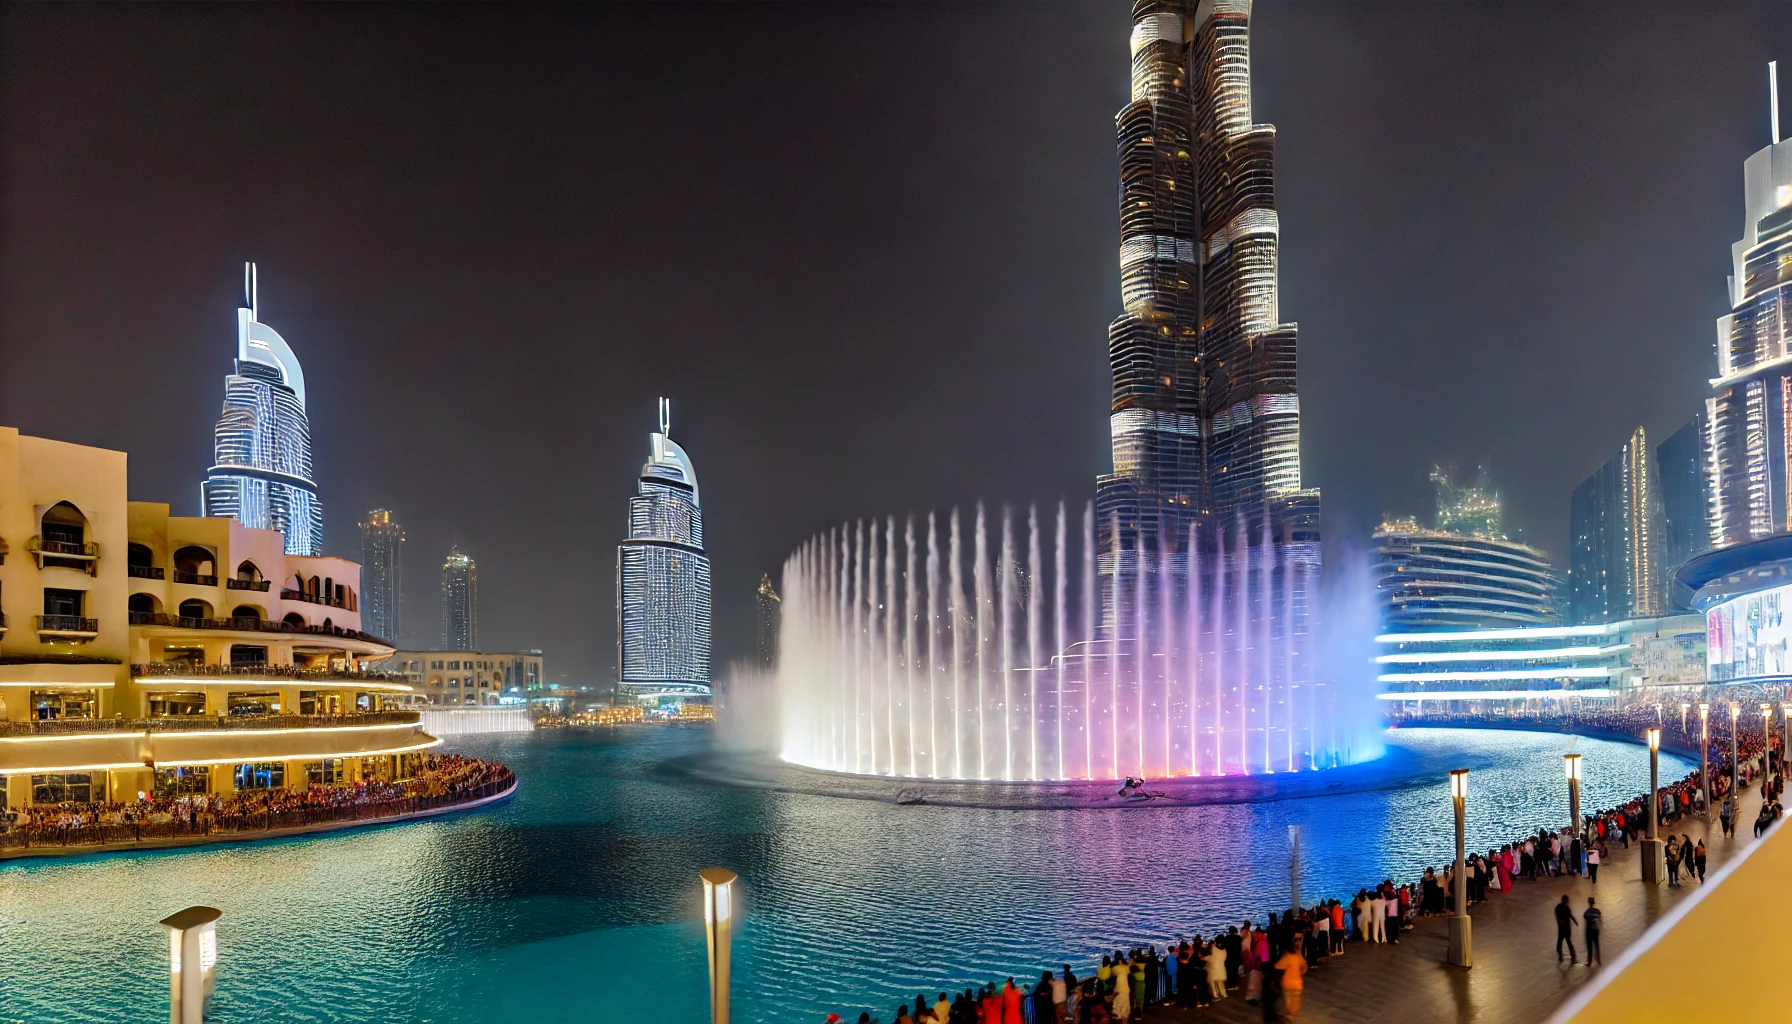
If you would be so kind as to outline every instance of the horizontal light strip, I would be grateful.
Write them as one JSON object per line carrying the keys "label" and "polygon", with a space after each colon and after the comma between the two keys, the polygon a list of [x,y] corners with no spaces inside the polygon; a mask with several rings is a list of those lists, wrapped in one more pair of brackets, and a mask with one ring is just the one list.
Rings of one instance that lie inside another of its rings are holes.
{"label": "horizontal light strip", "polygon": [[44,690],[80,690],[102,688],[112,688],[115,684],[109,681],[84,683],[29,681],[0,680],[0,687],[32,687]]}
{"label": "horizontal light strip", "polygon": [[1394,673],[1380,674],[1377,679],[1382,682],[1417,682],[1495,680],[1545,679],[1566,678],[1576,679],[1593,678],[1610,678],[1612,670],[1606,667],[1569,667],[1552,669],[1467,671],[1449,672]]}
{"label": "horizontal light strip", "polygon": [[133,677],[134,684],[141,688],[152,689],[174,686],[231,686],[240,687],[260,685],[328,689],[336,688],[411,692],[413,688],[410,684],[333,680],[298,680],[286,678],[228,677],[205,677],[195,678],[160,676]]}
{"label": "horizontal light strip", "polygon": [[[243,764],[318,760],[381,756],[418,751],[436,746],[444,742],[439,738],[432,738],[426,742],[403,747],[368,751],[332,752],[317,754],[287,754],[211,759],[156,761],[154,767],[179,767],[207,765]],[[90,771],[141,769],[151,767],[139,762],[39,767],[0,771],[0,776],[28,775]]]}
{"label": "horizontal light strip", "polygon": [[28,742],[58,740],[84,740],[154,736],[161,737],[196,737],[217,738],[229,736],[259,736],[304,733],[354,731],[410,727],[421,729],[421,722],[396,722],[383,724],[343,726],[316,726],[292,728],[262,729],[251,727],[236,729],[125,731],[56,734],[52,735],[12,737],[0,737],[0,742]]}
{"label": "horizontal light strip", "polygon": [[1569,689],[1438,692],[1410,693],[1384,693],[1377,695],[1378,699],[1393,701],[1443,701],[1500,700],[1571,697],[1590,697],[1607,698],[1613,694],[1609,688]]}
{"label": "horizontal light strip", "polygon": [[1610,647],[1588,646],[1529,650],[1470,651],[1450,651],[1430,653],[1401,653],[1382,655],[1374,659],[1377,664],[1404,664],[1438,662],[1526,660],[1589,657],[1620,650],[1628,650],[1630,645],[1615,645]]}
{"label": "horizontal light strip", "polygon": [[7,737],[0,737],[0,742],[10,743],[67,740],[87,740],[101,738],[140,738],[148,735],[147,731],[117,731],[115,732],[87,733],[77,733]]}
{"label": "horizontal light strip", "polygon": [[1555,638],[1603,635],[1616,624],[1598,624],[1600,625],[1526,627],[1447,632],[1401,633],[1384,634],[1376,637],[1376,643],[1410,643],[1473,640],[1506,640],[1536,638]]}

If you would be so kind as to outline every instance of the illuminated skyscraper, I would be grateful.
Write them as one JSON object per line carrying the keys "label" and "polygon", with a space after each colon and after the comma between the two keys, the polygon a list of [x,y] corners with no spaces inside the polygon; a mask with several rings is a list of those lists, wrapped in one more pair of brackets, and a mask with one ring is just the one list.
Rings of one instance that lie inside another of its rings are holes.
{"label": "illuminated skyscraper", "polygon": [[1732,246],[1732,273],[1727,281],[1732,311],[1717,321],[1718,374],[1706,406],[1711,538],[1714,547],[1725,547],[1788,531],[1792,500],[1792,310],[1792,279],[1784,271],[1792,259],[1792,142],[1779,139],[1777,95],[1772,100],[1771,144],[1749,157],[1744,166],[1744,236]]}
{"label": "illuminated skyscraper", "polygon": [[[1319,493],[1301,486],[1295,325],[1281,319],[1278,297],[1279,224],[1274,191],[1274,127],[1252,121],[1248,0],[1135,0],[1130,43],[1132,101],[1117,114],[1121,243],[1119,254],[1124,311],[1109,327],[1109,350],[1114,387],[1110,421],[1114,469],[1097,483],[1099,531],[1106,549],[1118,521],[1119,552],[1103,551],[1103,573],[1129,577],[1136,551],[1185,546],[1190,524],[1233,532],[1254,546],[1269,529],[1284,565],[1304,576],[1319,565]],[[1148,574],[1157,556],[1146,554]]]}
{"label": "illuminated skyscraper", "polygon": [[474,560],[454,546],[444,563],[442,573],[442,647],[447,650],[476,650],[478,645],[477,622],[477,567]]}
{"label": "illuminated skyscraper", "polygon": [[660,431],[650,434],[650,455],[640,474],[637,494],[630,499],[627,536],[618,549],[617,591],[619,695],[640,699],[710,695],[711,581],[709,561],[704,553],[700,494],[694,469],[686,452],[669,437],[669,401],[660,399]]}
{"label": "illuminated skyscraper", "polygon": [[1669,589],[1663,566],[1666,527],[1654,451],[1648,445],[1644,430],[1640,426],[1618,452],[1573,492],[1571,506],[1570,618],[1576,626],[1664,615],[1668,612]]}
{"label": "illuminated skyscraper", "polygon": [[215,432],[215,459],[203,482],[201,496],[204,516],[234,517],[250,528],[281,530],[288,555],[320,556],[323,536],[322,510],[314,483],[304,375],[296,356],[278,333],[258,319],[258,291],[254,264],[245,264],[245,305],[238,310],[238,348],[234,373],[227,377],[223,411]]}
{"label": "illuminated skyscraper", "polygon": [[402,545],[405,539],[402,527],[393,520],[388,510],[377,509],[369,512],[367,520],[359,524],[362,536],[362,564],[361,601],[364,630],[395,644],[400,642],[400,613],[402,601]]}
{"label": "illuminated skyscraper", "polygon": [[1708,509],[1704,444],[1706,429],[1703,416],[1699,415],[1657,446],[1656,453],[1664,515],[1663,578],[1671,579],[1680,566],[1711,548]]}
{"label": "illuminated skyscraper", "polygon": [[764,574],[756,592],[757,602],[757,660],[760,668],[771,669],[776,666],[778,647],[778,637],[781,619],[781,600],[770,579],[769,574]]}

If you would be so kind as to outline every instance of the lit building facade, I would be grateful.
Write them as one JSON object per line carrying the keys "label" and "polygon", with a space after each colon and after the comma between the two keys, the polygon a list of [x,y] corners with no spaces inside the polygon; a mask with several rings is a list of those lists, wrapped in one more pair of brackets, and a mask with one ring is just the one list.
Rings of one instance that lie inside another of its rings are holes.
{"label": "lit building facade", "polygon": [[399,642],[402,601],[402,548],[405,538],[403,527],[393,520],[389,510],[377,509],[369,512],[366,521],[359,524],[362,536],[362,575],[363,621],[369,632],[395,643]]}
{"label": "lit building facade", "polygon": [[1665,615],[1668,609],[1671,582],[1663,570],[1666,524],[1654,451],[1649,446],[1643,428],[1637,428],[1624,446],[1572,493],[1571,508],[1570,620],[1577,625]]}
{"label": "lit building facade", "polygon": [[478,573],[475,559],[453,546],[442,567],[442,644],[445,649],[469,651],[478,647],[477,606]]}
{"label": "lit building facade", "polygon": [[1684,563],[1710,550],[1711,542],[1704,442],[1706,429],[1703,416],[1698,416],[1657,445],[1656,455],[1664,520],[1663,545],[1663,577],[1669,580]]}
{"label": "lit building facade", "polygon": [[171,516],[166,504],[127,501],[125,453],[32,437],[0,427],[0,792],[7,805],[134,798],[138,791],[167,795],[409,777],[435,739],[423,730],[417,713],[403,709],[412,687],[372,666],[393,652],[384,640],[361,630],[358,564],[344,559],[290,555],[281,532],[248,528],[232,518]]}
{"label": "lit building facade", "polygon": [[1561,578],[1542,551],[1510,539],[1504,532],[1500,500],[1484,467],[1472,486],[1456,486],[1442,467],[1434,467],[1430,477],[1437,490],[1436,525],[1428,528],[1411,519],[1386,520],[1374,534],[1377,551],[1377,592],[1383,633],[1474,630],[1553,625],[1557,622]]}
{"label": "lit building facade", "polygon": [[776,667],[782,602],[773,585],[768,574],[764,574],[756,593],[756,653],[758,666],[768,670]]}
{"label": "lit building facade", "polygon": [[234,372],[226,378],[224,409],[216,427],[214,464],[207,472],[200,491],[204,516],[234,518],[251,528],[281,531],[288,554],[314,556],[322,553],[323,513],[315,485],[303,369],[290,347],[274,329],[258,320],[258,293],[254,264],[245,265],[245,305],[237,310],[238,346]]}
{"label": "lit building facade", "polygon": [[404,676],[424,702],[437,705],[493,706],[524,703],[541,699],[546,691],[542,651],[494,652],[455,649],[434,651],[399,651],[382,667]]}
{"label": "lit building facade", "polygon": [[1742,238],[1732,245],[1732,271],[1727,282],[1731,311],[1717,321],[1717,372],[1706,406],[1711,542],[1721,548],[1787,532],[1792,504],[1792,430],[1792,292],[1792,277],[1785,270],[1792,262],[1792,141],[1780,141],[1775,123],[1770,145],[1749,156],[1744,165],[1744,221]]}
{"label": "lit building facade", "polygon": [[617,575],[618,697],[647,702],[708,698],[711,693],[711,569],[703,547],[703,529],[698,480],[688,455],[669,435],[669,401],[660,399],[660,431],[650,434],[650,455],[638,479],[637,494],[630,499],[626,539],[619,545]]}
{"label": "lit building facade", "polygon": [[[1165,571],[1185,576],[1191,527],[1207,567],[1225,562],[1206,555],[1228,549],[1233,563],[1274,565],[1271,606],[1288,610],[1271,624],[1279,649],[1299,650],[1309,630],[1309,590],[1319,571],[1319,493],[1302,487],[1295,326],[1281,318],[1278,294],[1279,223],[1274,192],[1274,127],[1252,120],[1248,0],[1134,0],[1131,40],[1131,100],[1117,115],[1123,313],[1110,325],[1112,471],[1096,481],[1100,572],[1113,583],[1102,590],[1102,634],[1116,638],[1135,631],[1114,595],[1135,592],[1137,577]],[[1245,585],[1237,578],[1203,584],[1230,590]]]}

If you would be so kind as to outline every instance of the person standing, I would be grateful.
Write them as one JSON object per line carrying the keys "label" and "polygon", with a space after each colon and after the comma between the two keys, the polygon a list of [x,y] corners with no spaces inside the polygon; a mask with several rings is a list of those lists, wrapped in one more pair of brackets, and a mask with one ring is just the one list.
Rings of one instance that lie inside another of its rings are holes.
{"label": "person standing", "polygon": [[1735,812],[1735,806],[1733,795],[1726,794],[1720,810],[1720,822],[1722,829],[1722,834],[1726,837],[1732,836]]}
{"label": "person standing", "polygon": [[1556,947],[1558,964],[1561,960],[1561,953],[1564,943],[1567,947],[1571,964],[1578,962],[1574,945],[1572,929],[1578,922],[1569,905],[1569,896],[1564,894],[1554,910],[1558,933]]}
{"label": "person standing", "polygon": [[1132,1016],[1132,1005],[1130,995],[1129,971],[1125,962],[1121,961],[1115,965],[1113,973],[1113,992],[1112,1015],[1117,1021],[1125,1022]]}
{"label": "person standing", "polygon": [[948,1024],[952,1019],[952,1005],[945,992],[941,992],[933,1006],[932,1011],[934,1019],[938,1024]]}
{"label": "person standing", "polygon": [[1367,898],[1369,927],[1371,937],[1366,941],[1372,941],[1378,943],[1385,943],[1385,903],[1378,892],[1369,894]]}
{"label": "person standing", "polygon": [[1001,995],[1002,1011],[1002,1024],[1023,1024],[1023,1015],[1021,1006],[1023,995],[1021,991],[1015,984],[1014,980],[1011,976],[1006,982]]}
{"label": "person standing", "polygon": [[1205,962],[1205,972],[1209,998],[1215,1002],[1227,997],[1227,953],[1225,947],[1217,941],[1211,947]]}
{"label": "person standing", "polygon": [[1705,846],[1701,838],[1694,847],[1694,865],[1697,878],[1701,884],[1705,880],[1707,857]]}
{"label": "person standing", "polygon": [[1160,971],[1160,961],[1155,946],[1147,946],[1144,963],[1143,986],[1143,997],[1140,1002],[1141,1010],[1148,1007],[1157,1000]]}
{"label": "person standing", "polygon": [[1679,883],[1680,853],[1680,845],[1671,835],[1667,838],[1665,856],[1669,887],[1678,887]]}
{"label": "person standing", "polygon": [[1304,975],[1309,968],[1306,959],[1293,949],[1289,949],[1273,964],[1280,974],[1279,982],[1289,1017],[1297,1016],[1301,1008],[1301,1001],[1304,990]]}
{"label": "person standing", "polygon": [[1602,963],[1600,944],[1600,937],[1602,925],[1602,913],[1596,906],[1594,897],[1588,896],[1587,906],[1582,916],[1585,927],[1585,938],[1588,955],[1587,967],[1592,968],[1596,961]]}
{"label": "person standing", "polygon": [[1588,846],[1585,854],[1588,876],[1591,883],[1596,885],[1600,859],[1599,845],[1595,843]]}

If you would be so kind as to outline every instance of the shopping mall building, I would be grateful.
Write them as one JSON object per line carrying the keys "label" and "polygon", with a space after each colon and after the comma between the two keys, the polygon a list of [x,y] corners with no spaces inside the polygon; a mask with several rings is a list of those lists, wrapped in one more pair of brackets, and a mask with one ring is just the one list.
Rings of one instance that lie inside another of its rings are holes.
{"label": "shopping mall building", "polygon": [[422,730],[417,712],[405,709],[412,687],[404,678],[365,669],[394,653],[391,643],[360,631],[358,563],[338,558],[289,555],[280,532],[245,528],[237,519],[170,516],[167,504],[127,501],[125,453],[27,436],[0,426],[0,767],[7,807],[37,802],[129,800],[141,793],[180,795],[409,777],[437,740]]}

